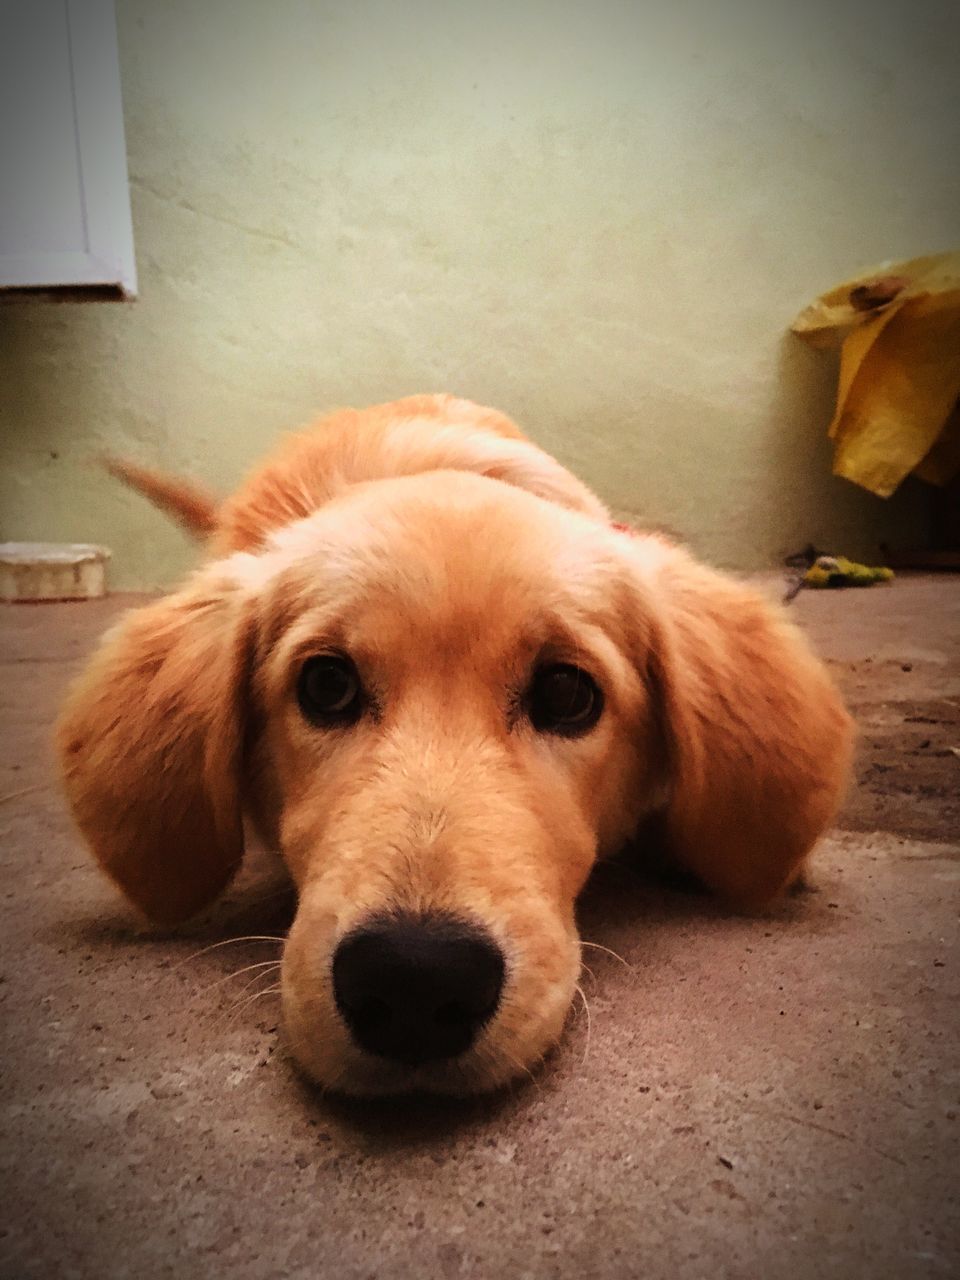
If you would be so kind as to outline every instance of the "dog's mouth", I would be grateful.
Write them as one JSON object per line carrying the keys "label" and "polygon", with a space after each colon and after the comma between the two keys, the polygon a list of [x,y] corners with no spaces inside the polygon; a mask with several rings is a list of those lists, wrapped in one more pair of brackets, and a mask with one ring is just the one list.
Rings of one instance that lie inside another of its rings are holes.
{"label": "dog's mouth", "polygon": [[440,1060],[403,1062],[361,1052],[349,1055],[337,1080],[329,1086],[331,1092],[346,1097],[402,1097],[408,1095],[431,1095],[454,1098],[488,1093],[504,1082],[499,1076],[494,1076],[487,1061],[472,1048],[460,1056]]}

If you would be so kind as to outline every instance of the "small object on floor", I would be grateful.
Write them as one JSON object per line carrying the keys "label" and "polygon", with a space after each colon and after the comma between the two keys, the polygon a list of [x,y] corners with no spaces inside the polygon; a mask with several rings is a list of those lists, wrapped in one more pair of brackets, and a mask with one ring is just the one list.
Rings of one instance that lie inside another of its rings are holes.
{"label": "small object on floor", "polygon": [[866,566],[845,558],[826,554],[815,548],[813,544],[808,544],[803,549],[787,557],[783,563],[795,572],[789,576],[787,589],[783,598],[783,604],[791,603],[804,587],[827,588],[850,586],[867,586],[890,580],[895,576],[891,568]]}
{"label": "small object on floor", "polygon": [[106,564],[112,554],[106,547],[89,544],[71,544],[32,542],[0,542],[0,600],[7,602],[29,602],[98,599],[106,594]]}
{"label": "small object on floor", "polygon": [[890,581],[894,576],[893,570],[884,566],[867,566],[839,556],[820,555],[805,573],[802,580],[804,586],[819,588],[854,587],[870,586],[876,583]]}

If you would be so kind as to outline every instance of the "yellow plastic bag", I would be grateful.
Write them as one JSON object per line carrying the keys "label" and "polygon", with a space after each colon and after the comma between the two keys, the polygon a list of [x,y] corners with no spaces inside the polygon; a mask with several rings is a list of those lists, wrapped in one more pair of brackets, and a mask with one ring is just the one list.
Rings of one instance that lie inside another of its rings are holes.
{"label": "yellow plastic bag", "polygon": [[835,441],[834,472],[886,498],[911,471],[934,484],[946,485],[960,469],[960,266],[960,252],[886,264],[835,287],[802,312],[792,324],[793,331],[820,347],[842,341],[836,410],[828,432]]}

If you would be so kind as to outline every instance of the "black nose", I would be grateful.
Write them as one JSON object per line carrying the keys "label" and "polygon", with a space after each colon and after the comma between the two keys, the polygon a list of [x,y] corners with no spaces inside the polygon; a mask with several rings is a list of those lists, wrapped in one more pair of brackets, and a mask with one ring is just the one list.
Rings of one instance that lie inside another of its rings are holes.
{"label": "black nose", "polygon": [[479,1030],[496,1010],[504,979],[504,958],[499,948],[480,928],[450,915],[393,916],[371,923],[347,936],[338,946],[333,957],[333,983],[337,1006],[355,1041],[368,1052],[410,1065],[451,1058],[469,1049]]}

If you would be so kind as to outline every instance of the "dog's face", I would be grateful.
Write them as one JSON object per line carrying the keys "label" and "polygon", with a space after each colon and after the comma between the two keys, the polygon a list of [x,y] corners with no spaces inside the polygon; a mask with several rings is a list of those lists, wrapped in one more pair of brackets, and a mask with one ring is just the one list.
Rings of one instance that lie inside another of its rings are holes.
{"label": "dog's face", "polygon": [[412,1084],[460,1091],[495,1086],[537,1060],[560,1033],[581,965],[573,905],[598,853],[621,845],[636,824],[643,795],[652,803],[664,792],[665,760],[635,584],[611,534],[497,482],[454,474],[371,486],[288,531],[254,574],[269,576],[258,589],[259,636],[253,661],[253,699],[260,726],[251,764],[252,793],[272,797],[262,823],[273,830],[299,888],[299,907],[284,958],[283,990],[288,1035],[298,1059],[320,1082],[354,1091],[394,1090]]}
{"label": "dog's face", "polygon": [[288,1042],[305,1071],[324,1086],[351,1093],[483,1090],[527,1071],[559,1036],[581,967],[573,904],[596,858],[619,847],[650,812],[661,811],[679,859],[714,887],[744,901],[761,901],[788,882],[837,805],[849,757],[849,725],[829,681],[802,643],[760,600],[655,540],[632,539],[517,488],[467,473],[437,472],[355,486],[317,512],[280,532],[260,554],[239,553],[205,568],[183,591],[132,615],[105,644],[67,705],[59,743],[73,810],[103,867],[148,915],[163,922],[184,919],[213,898],[231,877],[242,854],[242,809],[250,812],[266,841],[280,847],[298,889],[298,908],[283,958],[282,988]]}

